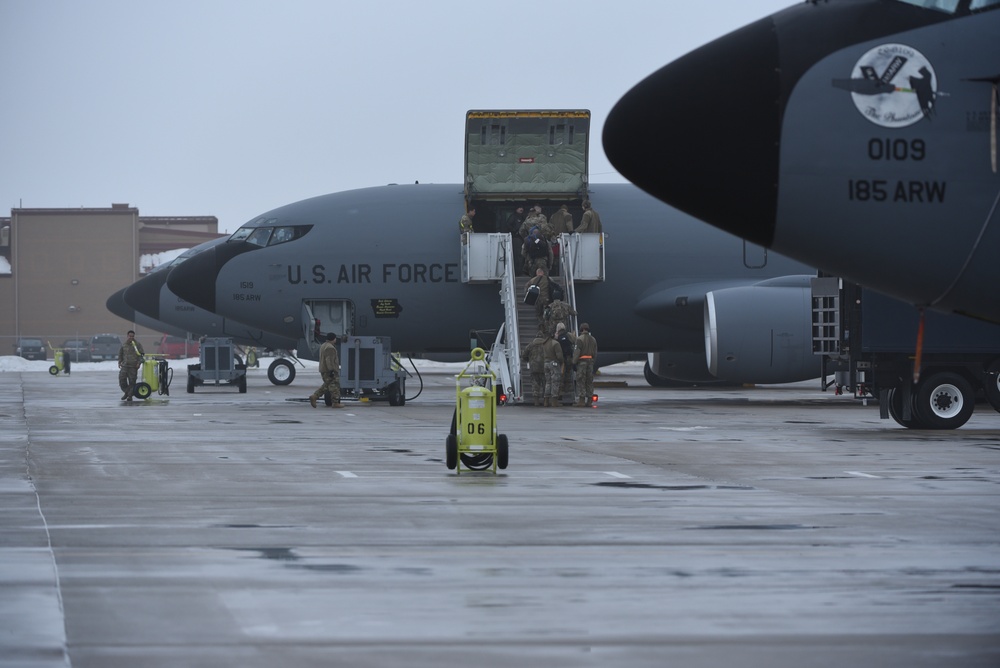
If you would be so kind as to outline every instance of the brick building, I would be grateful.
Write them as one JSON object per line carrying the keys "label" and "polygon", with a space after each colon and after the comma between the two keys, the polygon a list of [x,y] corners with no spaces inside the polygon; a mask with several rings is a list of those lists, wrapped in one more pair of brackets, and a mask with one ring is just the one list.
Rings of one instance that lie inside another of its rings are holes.
{"label": "brick building", "polygon": [[108,296],[141,278],[140,257],[193,246],[218,237],[218,219],[213,216],[179,217],[145,217],[128,204],[112,204],[110,208],[12,209],[10,218],[0,219],[0,355],[12,355],[18,337],[37,337],[58,347],[65,339],[88,338],[97,333],[109,332],[121,335],[131,327],[149,351],[159,337],[158,333],[137,327],[110,313],[105,306]]}

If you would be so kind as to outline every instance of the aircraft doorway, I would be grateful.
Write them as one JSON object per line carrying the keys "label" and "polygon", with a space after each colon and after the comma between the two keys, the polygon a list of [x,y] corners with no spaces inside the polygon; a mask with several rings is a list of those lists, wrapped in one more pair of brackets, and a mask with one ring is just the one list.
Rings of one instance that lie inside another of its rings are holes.
{"label": "aircraft doorway", "polygon": [[302,318],[303,326],[303,339],[314,358],[321,344],[325,339],[326,335],[331,332],[341,336],[354,334],[354,321],[355,311],[353,303],[349,300],[339,299],[303,300]]}

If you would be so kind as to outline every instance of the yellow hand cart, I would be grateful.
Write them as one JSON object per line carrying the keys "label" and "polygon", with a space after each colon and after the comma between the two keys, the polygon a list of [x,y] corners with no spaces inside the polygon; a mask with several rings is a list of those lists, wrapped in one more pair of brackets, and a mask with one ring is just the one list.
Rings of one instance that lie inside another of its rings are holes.
{"label": "yellow hand cart", "polygon": [[495,475],[497,469],[507,469],[509,455],[509,446],[507,436],[496,432],[496,393],[494,387],[496,376],[485,361],[485,351],[479,347],[472,350],[470,363],[456,377],[456,408],[450,432],[446,439],[446,467],[460,474],[463,465],[470,470],[485,470],[491,468]]}

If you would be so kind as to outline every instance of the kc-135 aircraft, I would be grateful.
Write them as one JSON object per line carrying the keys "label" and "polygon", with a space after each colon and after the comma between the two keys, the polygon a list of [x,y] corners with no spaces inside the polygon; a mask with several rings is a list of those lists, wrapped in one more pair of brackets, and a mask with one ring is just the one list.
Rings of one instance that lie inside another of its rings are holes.
{"label": "kc-135 aircraft", "polygon": [[[206,311],[296,341],[300,354],[319,345],[317,331],[358,336],[391,336],[393,349],[409,354],[469,353],[470,331],[494,329],[505,320],[496,284],[462,283],[460,266],[461,244],[457,220],[466,207],[462,185],[418,184],[374,187],[319,196],[274,209],[246,223],[227,240],[170,267],[166,285],[174,295]],[[576,308],[600,341],[600,353],[654,353],[646,378],[694,383],[715,381],[771,383],[817,378],[820,370],[811,349],[809,280],[815,270],[705,225],[626,184],[592,184],[589,197],[602,218],[606,234],[606,281],[576,284]],[[483,221],[510,213],[497,204],[479,204],[476,220]]]}
{"label": "kc-135 aircraft", "polygon": [[604,127],[603,142],[607,156],[623,175],[646,191],[708,223],[816,267],[914,304],[1000,322],[1000,264],[996,257],[1000,244],[1000,178],[997,171],[997,91],[1000,75],[1000,0],[830,0],[803,2],[737,30],[663,67],[630,90],[613,108]]}

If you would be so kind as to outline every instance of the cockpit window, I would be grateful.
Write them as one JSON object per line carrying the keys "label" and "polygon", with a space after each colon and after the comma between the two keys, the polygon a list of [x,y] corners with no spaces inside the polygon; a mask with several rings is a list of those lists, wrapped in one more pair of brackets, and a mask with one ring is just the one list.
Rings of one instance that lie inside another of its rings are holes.
{"label": "cockpit window", "polygon": [[897,1],[923,8],[946,13],[963,15],[971,13],[996,9],[1000,9],[1000,0],[897,0]]}
{"label": "cockpit window", "polygon": [[1000,8],[1000,0],[972,0],[970,7],[970,11],[976,11],[988,8]]}
{"label": "cockpit window", "polygon": [[277,219],[257,219],[246,224],[231,235],[229,241],[243,241],[260,246],[270,246],[295,240],[302,237],[311,229],[312,225],[278,225]]}
{"label": "cockpit window", "polygon": [[944,12],[952,14],[957,10],[960,0],[898,0],[902,2],[920,7]]}
{"label": "cockpit window", "polygon": [[267,246],[273,230],[273,228],[267,227],[260,227],[253,230],[247,238],[246,241],[252,244],[260,246]]}

